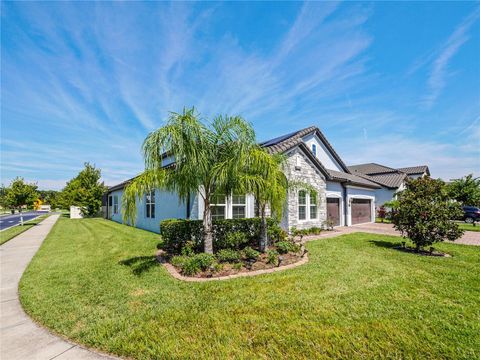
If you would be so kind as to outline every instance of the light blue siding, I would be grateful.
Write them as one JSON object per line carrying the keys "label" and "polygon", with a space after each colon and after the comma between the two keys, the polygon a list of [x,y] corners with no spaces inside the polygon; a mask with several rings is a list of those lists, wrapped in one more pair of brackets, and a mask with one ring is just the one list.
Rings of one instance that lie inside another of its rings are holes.
{"label": "light blue siding", "polygon": [[[154,232],[159,233],[160,229],[160,221],[165,219],[176,218],[186,218],[187,212],[185,203],[180,203],[177,195],[173,193],[159,190],[155,190],[155,218],[147,218],[146,215],[145,196],[143,196],[137,204],[137,210],[136,227]],[[111,192],[108,196],[118,196],[119,200],[119,212],[111,215],[111,220],[121,223],[123,223],[122,219],[121,206],[123,190],[124,189]]]}
{"label": "light blue siding", "polygon": [[377,208],[378,208],[386,202],[391,201],[395,196],[396,189],[392,189],[383,188],[376,190],[375,194],[376,196],[376,204]]}

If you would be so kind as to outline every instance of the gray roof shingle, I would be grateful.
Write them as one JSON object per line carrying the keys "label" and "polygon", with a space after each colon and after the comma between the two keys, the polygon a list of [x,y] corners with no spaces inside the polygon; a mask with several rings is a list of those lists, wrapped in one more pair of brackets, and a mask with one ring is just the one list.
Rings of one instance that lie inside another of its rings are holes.
{"label": "gray roof shingle", "polygon": [[421,166],[417,166],[400,168],[398,170],[403,172],[409,175],[420,174],[427,173],[425,174],[430,175],[429,169],[427,165],[419,165]]}
{"label": "gray roof shingle", "polygon": [[375,163],[367,163],[352,166],[348,166],[351,172],[369,180],[390,188],[397,188],[404,182],[405,178],[409,175],[426,173],[430,176],[428,166],[424,165],[420,166],[402,168],[396,169]]}
{"label": "gray roof shingle", "polygon": [[332,170],[327,170],[333,180],[340,180],[340,181],[369,187],[374,188],[380,188],[380,186],[374,182],[367,179],[363,177],[353,174],[346,173]]}
{"label": "gray roof shingle", "polygon": [[397,171],[396,169],[385,166],[375,163],[367,163],[363,164],[355,165],[347,167],[353,172],[357,172],[368,175],[379,174],[388,173]]}
{"label": "gray roof shingle", "polygon": [[357,172],[356,174],[361,177],[365,178],[376,183],[389,188],[398,188],[404,181],[407,176],[405,173],[400,172],[396,171],[398,172],[393,172],[384,174],[372,175],[368,175],[362,174]]}

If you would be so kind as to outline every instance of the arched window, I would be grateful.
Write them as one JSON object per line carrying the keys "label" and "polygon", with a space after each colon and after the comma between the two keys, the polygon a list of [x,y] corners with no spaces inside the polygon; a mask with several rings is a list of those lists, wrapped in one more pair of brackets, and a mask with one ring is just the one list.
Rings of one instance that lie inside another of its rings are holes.
{"label": "arched window", "polygon": [[312,151],[315,156],[317,155],[317,148],[316,144],[312,144]]}

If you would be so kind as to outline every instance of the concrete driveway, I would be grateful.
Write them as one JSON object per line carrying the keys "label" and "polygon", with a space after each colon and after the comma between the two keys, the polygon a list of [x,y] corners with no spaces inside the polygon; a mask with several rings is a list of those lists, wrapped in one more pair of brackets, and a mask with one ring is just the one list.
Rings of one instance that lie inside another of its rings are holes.
{"label": "concrete driveway", "polygon": [[115,359],[111,357],[92,352],[77,345],[66,341],[50,333],[43,328],[35,324],[25,313],[20,304],[18,296],[18,284],[25,269],[60,215],[52,215],[37,225],[0,246],[0,278],[1,282],[0,297],[0,359],[13,360],[20,359],[24,360],[33,359],[46,360],[55,359],[62,360],[69,359],[73,360],[92,359]]}
{"label": "concrete driveway", "polygon": [[[319,235],[313,235],[303,238],[307,241],[313,240],[321,238],[328,238],[356,232],[364,232],[369,233],[389,235],[396,236],[401,236],[400,232],[399,232],[394,229],[392,224],[380,223],[368,223],[364,224],[356,225],[348,227],[337,227],[332,231],[326,231]],[[452,243],[460,244],[480,246],[480,232],[465,231],[464,236]]]}
{"label": "concrete driveway", "polygon": [[[394,229],[392,224],[378,223],[370,223],[366,224],[355,225],[350,228],[355,229],[358,231],[397,236],[401,236],[400,232],[399,232]],[[473,245],[480,246],[480,232],[465,231],[464,235],[459,239],[457,239],[454,243],[469,245]]]}

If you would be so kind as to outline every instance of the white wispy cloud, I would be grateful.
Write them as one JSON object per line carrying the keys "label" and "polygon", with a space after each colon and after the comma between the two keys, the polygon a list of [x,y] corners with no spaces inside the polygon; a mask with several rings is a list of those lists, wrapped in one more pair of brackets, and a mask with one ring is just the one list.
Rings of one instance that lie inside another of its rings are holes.
{"label": "white wispy cloud", "polygon": [[447,180],[460,177],[470,173],[480,176],[480,159],[477,151],[472,152],[471,149],[461,149],[458,145],[436,141],[422,141],[403,135],[386,135],[379,136],[374,139],[353,139],[350,143],[350,147],[342,147],[340,152],[347,164],[352,165],[356,164],[373,162],[396,168],[420,165],[428,165],[431,173],[433,177]]}
{"label": "white wispy cloud", "polygon": [[469,39],[469,31],[473,24],[477,21],[480,16],[480,7],[477,7],[473,12],[462,21],[442,46],[438,56],[433,60],[431,72],[427,82],[428,92],[422,100],[423,104],[428,108],[434,104],[446,85],[448,73],[448,67],[449,63],[454,56],[460,49],[465,42]]}

